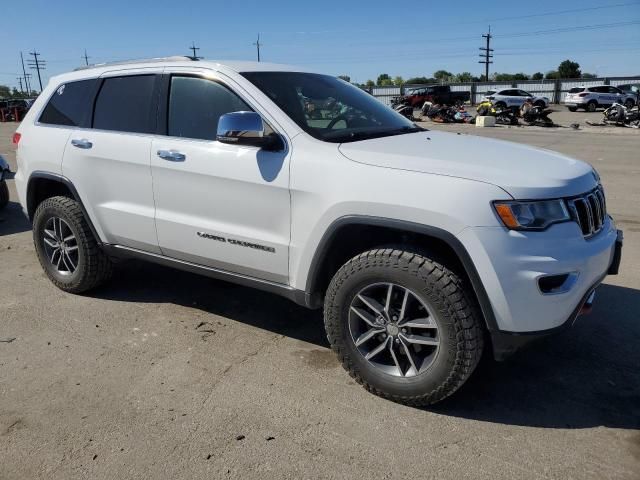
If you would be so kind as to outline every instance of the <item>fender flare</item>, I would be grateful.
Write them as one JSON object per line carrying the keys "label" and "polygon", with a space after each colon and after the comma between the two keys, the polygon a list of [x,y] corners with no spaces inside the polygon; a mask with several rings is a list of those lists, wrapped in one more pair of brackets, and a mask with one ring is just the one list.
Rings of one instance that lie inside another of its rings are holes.
{"label": "fender flare", "polygon": [[305,291],[309,302],[317,288],[318,276],[323,260],[328,253],[330,246],[341,228],[350,225],[366,225],[384,227],[421,234],[435,238],[447,244],[458,257],[470,281],[478,302],[487,327],[490,332],[499,330],[493,309],[488,295],[471,257],[462,243],[454,234],[440,228],[408,221],[373,216],[359,215],[349,215],[338,218],[331,223],[323,235],[313,256],[307,278]]}
{"label": "fender flare", "polygon": [[[33,189],[33,181],[37,179],[45,179],[63,184],[71,193],[74,199],[80,206],[84,216],[95,239],[99,246],[103,246],[103,242],[98,234],[77,190],[72,182],[66,177],[62,175],[43,171],[35,171],[30,174],[27,184],[26,205],[28,212],[31,211],[35,193]],[[32,209],[35,213],[35,208]],[[30,219],[33,220],[32,215]]]}

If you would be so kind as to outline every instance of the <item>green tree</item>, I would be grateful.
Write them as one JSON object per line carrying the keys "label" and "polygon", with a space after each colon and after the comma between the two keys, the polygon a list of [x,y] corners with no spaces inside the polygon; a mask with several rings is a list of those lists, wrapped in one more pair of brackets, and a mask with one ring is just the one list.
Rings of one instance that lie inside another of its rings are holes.
{"label": "green tree", "polygon": [[541,80],[544,78],[544,74],[541,72],[535,72],[531,77],[532,80]]}
{"label": "green tree", "polygon": [[501,73],[495,72],[497,73],[494,73],[492,77],[493,77],[494,81],[510,81],[514,80],[513,75],[508,73]]}
{"label": "green tree", "polygon": [[373,87],[375,86],[375,82],[372,80],[370,79],[366,81],[365,86],[369,88]]}
{"label": "green tree", "polygon": [[405,83],[408,84],[426,84],[437,83],[437,82],[435,78],[429,78],[422,76],[424,77],[414,77],[407,79]]}
{"label": "green tree", "polygon": [[349,75],[339,75],[337,78],[341,79],[349,83],[351,83],[351,79]]}
{"label": "green tree", "polygon": [[403,77],[401,76],[396,76],[395,78],[394,76],[393,83],[394,85],[399,86],[403,85],[405,83]]}
{"label": "green tree", "polygon": [[549,71],[545,74],[545,78],[548,79],[556,79],[560,78],[558,71],[552,70],[553,71]]}
{"label": "green tree", "polygon": [[377,78],[376,84],[380,86],[385,85],[387,85],[392,82],[391,78],[388,74],[384,73],[380,74]]}
{"label": "green tree", "polygon": [[0,85],[0,98],[9,98],[11,95],[11,91],[9,87],[4,85]]}
{"label": "green tree", "polygon": [[455,81],[458,82],[470,82],[474,81],[474,79],[473,75],[469,72],[462,72],[455,75]]}
{"label": "green tree", "polygon": [[449,79],[453,77],[452,73],[445,70],[439,70],[433,73],[434,78],[438,80],[439,81],[449,81]]}
{"label": "green tree", "polygon": [[581,76],[580,65],[576,62],[568,60],[563,60],[558,67],[559,78],[580,78]]}
{"label": "green tree", "polygon": [[526,74],[521,72],[513,75],[513,80],[528,80],[529,78],[530,77]]}
{"label": "green tree", "polygon": [[592,79],[597,78],[597,74],[590,73],[584,72],[583,74],[582,72],[581,78],[586,79]]}

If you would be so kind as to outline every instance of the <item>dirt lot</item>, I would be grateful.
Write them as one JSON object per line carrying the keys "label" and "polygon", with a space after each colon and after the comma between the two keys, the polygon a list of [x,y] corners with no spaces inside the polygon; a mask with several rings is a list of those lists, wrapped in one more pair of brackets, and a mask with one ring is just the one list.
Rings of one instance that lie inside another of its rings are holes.
{"label": "dirt lot", "polygon": [[[621,275],[608,278],[598,291],[593,315],[582,318],[573,329],[499,364],[486,364],[458,394],[433,409],[415,409],[380,400],[355,384],[336,362],[324,339],[320,312],[309,312],[273,295],[151,265],[134,262],[121,267],[112,283],[86,296],[68,295],[56,289],[43,275],[33,250],[30,227],[18,207],[12,180],[12,204],[0,214],[0,341],[16,337],[11,343],[0,342],[0,479],[231,478],[282,478],[597,479],[640,479],[640,261],[640,131],[586,131],[435,126],[542,146],[587,160],[600,171],[608,196],[609,209],[626,233]],[[9,140],[15,124],[0,124],[0,150],[16,168]],[[582,112],[571,116],[585,120]]]}

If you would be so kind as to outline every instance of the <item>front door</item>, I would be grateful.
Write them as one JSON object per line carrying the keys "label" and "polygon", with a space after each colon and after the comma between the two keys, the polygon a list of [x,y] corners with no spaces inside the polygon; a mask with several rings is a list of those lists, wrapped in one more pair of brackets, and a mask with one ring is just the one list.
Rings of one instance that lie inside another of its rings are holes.
{"label": "front door", "polygon": [[164,99],[165,111],[159,120],[166,123],[165,135],[156,137],[152,144],[151,165],[156,212],[156,226],[159,244],[163,255],[222,270],[285,284],[288,280],[288,256],[290,236],[289,151],[271,152],[254,147],[223,144],[215,141],[219,117],[225,113],[254,110],[246,96],[242,97],[227,85],[215,79],[196,75],[173,73],[165,77]]}

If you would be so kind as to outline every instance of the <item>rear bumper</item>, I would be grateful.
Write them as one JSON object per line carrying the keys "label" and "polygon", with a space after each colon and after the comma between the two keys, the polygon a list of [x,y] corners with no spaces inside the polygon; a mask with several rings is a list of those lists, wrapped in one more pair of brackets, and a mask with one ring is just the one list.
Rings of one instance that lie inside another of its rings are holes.
{"label": "rear bumper", "polygon": [[533,342],[559,333],[571,327],[580,315],[591,313],[591,309],[596,296],[596,289],[607,275],[617,275],[618,273],[622,255],[623,233],[621,230],[617,230],[613,256],[607,272],[598,279],[587,291],[581,299],[565,322],[558,326],[550,329],[538,331],[526,332],[492,331],[490,332],[493,349],[494,358],[498,361],[504,360],[519,350]]}

